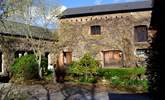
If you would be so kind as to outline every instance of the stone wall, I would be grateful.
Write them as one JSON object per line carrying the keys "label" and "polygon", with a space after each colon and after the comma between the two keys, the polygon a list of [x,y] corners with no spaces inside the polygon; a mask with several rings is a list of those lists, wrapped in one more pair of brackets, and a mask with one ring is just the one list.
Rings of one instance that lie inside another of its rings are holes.
{"label": "stone wall", "polygon": [[[151,11],[142,11],[140,12],[131,12],[125,13],[109,14],[105,15],[89,16],[82,17],[66,18],[60,20],[61,25],[63,25],[69,22],[69,26],[72,26],[72,31],[70,31],[70,34],[78,34],[80,37],[77,42],[77,44],[69,48],[72,48],[73,58],[73,60],[76,60],[83,56],[84,53],[89,52],[98,60],[102,63],[103,67],[103,55],[102,51],[113,50],[118,50],[122,51],[123,55],[123,66],[135,66],[137,61],[137,57],[135,54],[136,49],[141,49],[150,47],[148,41],[138,43],[134,42],[134,27],[140,25],[146,25],[149,29],[151,17]],[[90,26],[94,26],[92,25],[100,25],[101,27],[101,35],[91,35],[90,32]],[[149,39],[148,37],[149,41],[151,37],[153,32],[150,30],[148,30],[149,35],[148,33]]]}

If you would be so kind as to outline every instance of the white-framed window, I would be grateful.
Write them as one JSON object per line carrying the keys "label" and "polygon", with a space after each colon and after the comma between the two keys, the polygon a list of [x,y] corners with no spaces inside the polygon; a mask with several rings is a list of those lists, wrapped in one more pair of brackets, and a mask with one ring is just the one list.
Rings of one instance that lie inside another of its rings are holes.
{"label": "white-framed window", "polygon": [[19,50],[15,52],[15,58],[19,58],[28,54],[34,54],[34,52],[32,51],[21,51]]}
{"label": "white-framed window", "polygon": [[137,57],[142,57],[147,58],[147,55],[148,49],[136,49],[135,53]]}

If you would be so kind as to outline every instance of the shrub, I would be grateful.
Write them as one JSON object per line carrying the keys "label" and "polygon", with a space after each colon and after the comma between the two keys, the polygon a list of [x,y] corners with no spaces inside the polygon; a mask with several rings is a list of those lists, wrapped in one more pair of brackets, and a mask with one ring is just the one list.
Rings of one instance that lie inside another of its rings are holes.
{"label": "shrub", "polygon": [[93,58],[90,54],[89,55],[88,53],[84,55],[80,60],[80,61],[75,62],[77,61],[72,62],[72,64],[70,64],[69,69],[69,73],[78,75],[82,75],[86,74],[87,71],[87,74],[96,74],[97,72],[98,67],[99,69],[99,62]]}
{"label": "shrub", "polygon": [[[147,82],[147,79],[143,79],[143,78],[145,75],[145,68],[141,67],[139,68],[117,68],[103,69],[105,68],[101,69],[100,69],[97,71],[99,76],[106,79],[110,81],[112,87],[113,86],[118,87],[119,89],[123,88],[127,90],[131,89],[129,90],[134,91],[142,91],[146,92],[148,87],[147,84],[148,80]],[[141,75],[141,77],[138,76]]]}
{"label": "shrub", "polygon": [[[12,63],[11,70],[12,73],[14,78],[26,80],[37,79],[39,78],[38,69],[38,64],[36,60],[35,59],[35,55],[31,54],[30,55],[26,55],[16,59],[14,63],[13,65]],[[41,68],[42,66],[44,70],[43,71],[44,74],[47,70],[46,67],[47,66],[47,62],[45,58],[43,58],[41,62]]]}
{"label": "shrub", "polygon": [[89,78],[93,78],[97,73],[97,71],[99,67],[99,62],[93,58],[90,54],[88,54],[88,53],[84,55],[79,61],[75,62],[75,61],[71,64],[70,65],[68,71],[71,76],[81,76],[81,79],[78,80],[81,80],[81,83],[84,79],[84,82],[88,81]]}
{"label": "shrub", "polygon": [[69,74],[71,74],[73,76],[78,76],[83,75],[84,71],[83,73],[83,69],[80,65],[79,62],[74,61],[69,65],[68,70]]}
{"label": "shrub", "polygon": [[123,78],[130,78],[134,76],[136,79],[138,76],[139,75],[144,76],[145,72],[145,68],[141,67],[139,68],[112,68],[108,69],[102,68],[98,69],[97,72],[98,76],[105,77],[107,79],[109,79],[115,76]]}
{"label": "shrub", "polygon": [[86,53],[80,60],[79,64],[81,65],[79,66],[86,67],[98,67],[99,66],[99,62],[92,57],[89,53]]}
{"label": "shrub", "polygon": [[98,80],[94,77],[87,77],[87,78],[83,76],[82,75],[79,79],[80,82],[91,83],[96,83],[97,81]]}
{"label": "shrub", "polygon": [[53,77],[53,71],[51,70],[47,70],[44,76],[44,80],[48,81],[52,81]]}

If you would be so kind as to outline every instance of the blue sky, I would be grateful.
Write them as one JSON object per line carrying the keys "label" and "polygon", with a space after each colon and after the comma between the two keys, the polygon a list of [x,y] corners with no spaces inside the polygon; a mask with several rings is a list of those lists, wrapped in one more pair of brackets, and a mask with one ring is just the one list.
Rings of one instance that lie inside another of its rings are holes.
{"label": "blue sky", "polygon": [[60,3],[68,8],[78,7],[85,6],[90,6],[102,4],[118,3],[125,2],[141,1],[145,1],[143,0],[59,0]]}

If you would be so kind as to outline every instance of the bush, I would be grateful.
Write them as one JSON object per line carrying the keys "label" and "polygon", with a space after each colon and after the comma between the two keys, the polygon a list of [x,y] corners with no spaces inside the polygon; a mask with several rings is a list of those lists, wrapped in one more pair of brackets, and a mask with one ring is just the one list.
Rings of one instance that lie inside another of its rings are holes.
{"label": "bush", "polygon": [[88,74],[92,75],[97,74],[97,70],[99,67],[99,62],[93,58],[90,54],[88,54],[88,53],[84,55],[80,60],[80,61],[75,62],[77,61],[72,62],[72,64],[70,64],[69,68],[69,72],[70,74],[79,75],[83,75],[87,73]]}
{"label": "bush", "polygon": [[81,82],[84,81],[84,82],[88,81],[89,78],[93,78],[97,73],[97,71],[99,67],[99,62],[93,58],[90,54],[88,54],[88,53],[84,55],[79,61],[75,62],[75,61],[70,64],[68,71],[71,76],[75,76],[79,77],[78,76],[82,78],[80,79],[77,80],[81,80]]}
{"label": "bush", "polygon": [[[38,64],[36,60],[35,59],[35,55],[31,54],[30,55],[26,55],[16,59],[14,63],[14,65],[13,63],[11,67],[11,71],[12,73],[14,78],[24,80],[39,79],[38,68]],[[45,70],[43,70],[44,72],[42,73],[45,73],[47,65],[47,62],[45,58],[43,58],[41,62],[41,67]]]}
{"label": "bush", "polygon": [[97,70],[97,72],[98,76],[102,77],[106,77],[104,78],[109,79],[115,76],[123,78],[131,78],[132,77],[137,78],[139,75],[144,76],[145,72],[145,68],[141,67],[139,68],[115,68],[111,69],[113,68],[109,69],[101,68]]}
{"label": "bush", "polygon": [[47,70],[47,71],[44,76],[44,80],[48,81],[52,81],[53,77],[53,71],[51,70]]}
{"label": "bush", "polygon": [[79,64],[81,65],[79,66],[86,67],[98,67],[99,66],[99,62],[92,57],[89,53],[86,53],[80,60]]}
{"label": "bush", "polygon": [[82,76],[79,78],[80,83],[81,82],[90,83],[96,83],[97,81],[98,80],[94,77],[87,77],[87,80],[86,77]]}
{"label": "bush", "polygon": [[141,67],[139,68],[118,68],[104,69],[100,69],[97,71],[99,76],[106,79],[110,81],[111,85],[111,86],[115,86],[117,89],[117,86],[120,90],[122,88],[128,90],[130,89],[132,92],[132,90],[136,92],[139,91],[143,91],[143,92],[145,91],[146,92],[148,87],[147,82],[148,82],[147,79],[144,78],[145,74],[145,68]]}

